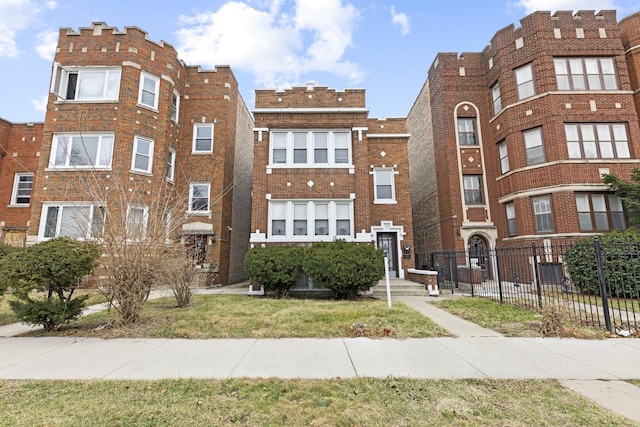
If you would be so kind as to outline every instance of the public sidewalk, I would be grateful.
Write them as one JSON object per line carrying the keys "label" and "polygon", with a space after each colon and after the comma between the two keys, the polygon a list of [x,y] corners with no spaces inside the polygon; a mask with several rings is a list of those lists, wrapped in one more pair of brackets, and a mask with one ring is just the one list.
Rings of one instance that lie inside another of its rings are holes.
{"label": "public sidewalk", "polygon": [[[390,338],[280,339],[223,339],[201,340],[171,339],[110,339],[59,337],[0,337],[0,379],[131,379],[198,378],[266,378],[270,377],[320,379],[366,377],[384,378],[390,376],[439,379],[486,378],[509,379],[554,379],[608,408],[640,423],[640,388],[621,381],[625,379],[640,379],[640,339],[585,340],[552,338],[508,338],[448,314],[428,304],[426,297],[399,297],[394,301],[402,301],[417,309],[450,331],[457,337],[399,340]],[[221,288],[204,292],[217,293],[240,293],[242,289]]]}

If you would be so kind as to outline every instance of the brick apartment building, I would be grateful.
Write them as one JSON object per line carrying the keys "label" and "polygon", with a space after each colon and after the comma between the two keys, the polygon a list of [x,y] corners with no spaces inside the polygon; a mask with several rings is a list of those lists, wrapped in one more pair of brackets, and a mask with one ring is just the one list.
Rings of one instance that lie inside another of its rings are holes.
{"label": "brick apartment building", "polygon": [[[407,152],[407,137],[405,119],[368,119],[364,89],[335,90],[311,84],[282,91],[257,89],[255,104],[253,199],[251,244],[299,243],[306,244],[318,241],[331,241],[337,238],[357,242],[373,242],[379,247],[388,247],[391,263],[391,276],[404,278],[407,269],[414,267],[412,225]],[[308,288],[313,286],[304,280],[296,287]]]}
{"label": "brick apartment building", "polygon": [[[126,216],[127,239],[145,235],[154,220],[150,206],[158,204],[160,198],[176,205],[163,211],[165,224],[180,223],[176,235],[193,251],[210,284],[228,284],[244,280],[243,261],[248,244],[253,142],[253,121],[238,91],[237,82],[230,68],[224,65],[208,71],[182,63],[172,45],[150,41],[145,32],[135,27],[127,27],[122,31],[102,23],[94,23],[88,28],[60,30],[44,124],[29,131],[26,126],[16,125],[6,151],[17,151],[23,134],[30,141],[32,135],[40,153],[30,200],[31,211],[26,241],[32,243],[63,235],[84,239],[101,239],[107,210],[110,218]],[[5,155],[1,172],[3,176],[18,173],[15,165]],[[0,211],[6,227],[10,225],[3,206]]]}
{"label": "brick apartment building", "polygon": [[0,118],[0,241],[16,246],[24,246],[31,212],[31,196],[34,173],[37,169],[42,141],[43,123],[12,123]]}
{"label": "brick apartment building", "polygon": [[632,168],[640,166],[640,131],[638,117],[640,102],[640,13],[630,16],[618,23],[615,11],[580,11],[575,13],[560,11],[552,15],[548,12],[536,12],[522,19],[518,28],[511,25],[498,31],[481,53],[438,53],[428,73],[428,77],[407,118],[414,232],[419,264],[426,262],[431,252],[445,249],[477,251],[487,247],[529,246],[533,243],[549,244],[560,239],[572,239],[627,227],[627,219],[620,200],[602,183],[601,174],[610,173],[628,179]]}

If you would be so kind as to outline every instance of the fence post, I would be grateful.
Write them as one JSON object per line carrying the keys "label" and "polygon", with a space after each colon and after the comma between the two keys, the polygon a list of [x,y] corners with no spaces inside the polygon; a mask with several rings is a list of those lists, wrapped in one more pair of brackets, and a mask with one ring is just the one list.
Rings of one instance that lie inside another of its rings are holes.
{"label": "fence post", "polygon": [[607,290],[603,268],[601,254],[601,249],[599,241],[597,237],[594,240],[594,248],[596,259],[596,263],[598,272],[599,286],[601,295],[603,312],[605,321],[605,325],[608,331],[612,333],[612,327],[609,310],[608,303],[608,299]]}
{"label": "fence post", "polygon": [[499,293],[500,303],[503,304],[503,289],[501,279],[501,273],[499,260],[498,249],[494,248],[495,259],[496,267],[497,273],[496,271],[497,276],[499,291]]}
{"label": "fence post", "polygon": [[469,249],[467,252],[468,263],[469,269],[468,267],[470,285],[471,287],[471,296],[474,297],[474,289],[473,270],[471,262],[471,252]]}
{"label": "fence post", "polygon": [[533,259],[535,279],[537,289],[538,301],[539,308],[542,309],[542,301],[541,286],[541,282],[538,263],[536,247],[535,242],[532,246]]}

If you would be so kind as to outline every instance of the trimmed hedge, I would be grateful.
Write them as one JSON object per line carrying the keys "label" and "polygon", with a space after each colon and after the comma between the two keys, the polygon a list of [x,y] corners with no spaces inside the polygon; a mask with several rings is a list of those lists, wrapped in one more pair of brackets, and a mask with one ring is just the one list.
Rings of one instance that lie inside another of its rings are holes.
{"label": "trimmed hedge", "polygon": [[606,285],[610,296],[637,296],[640,291],[638,287],[640,282],[640,234],[635,231],[617,232],[582,239],[565,252],[564,257],[572,282],[583,292],[600,296],[599,278],[594,243],[596,237],[600,242],[602,266]]}
{"label": "trimmed hedge", "polygon": [[290,245],[271,245],[263,248],[256,246],[247,252],[244,262],[244,268],[249,278],[256,281],[265,287],[265,291],[270,293],[277,298],[286,297],[290,289],[300,277],[302,272],[302,261],[304,256],[304,252],[302,247]]}

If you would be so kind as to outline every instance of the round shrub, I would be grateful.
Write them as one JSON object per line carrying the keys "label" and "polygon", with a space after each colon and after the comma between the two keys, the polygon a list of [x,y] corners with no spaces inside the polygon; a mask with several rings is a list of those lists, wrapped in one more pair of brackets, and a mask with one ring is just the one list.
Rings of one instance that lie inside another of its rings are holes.
{"label": "round shrub", "polygon": [[244,263],[245,271],[250,279],[254,280],[264,286],[265,291],[278,298],[286,297],[290,289],[300,277],[302,272],[302,261],[304,254],[303,250],[300,246],[286,245],[272,245],[264,247],[254,247],[247,252]]}

